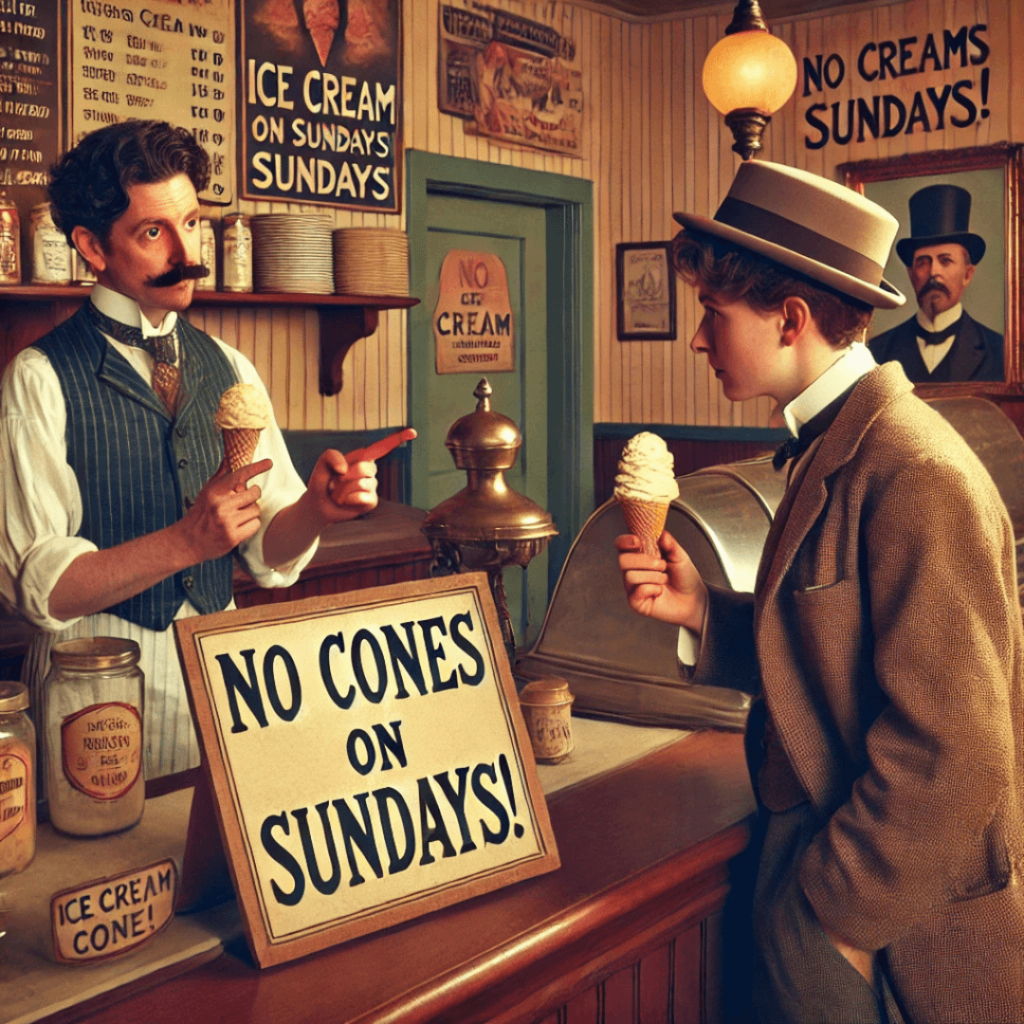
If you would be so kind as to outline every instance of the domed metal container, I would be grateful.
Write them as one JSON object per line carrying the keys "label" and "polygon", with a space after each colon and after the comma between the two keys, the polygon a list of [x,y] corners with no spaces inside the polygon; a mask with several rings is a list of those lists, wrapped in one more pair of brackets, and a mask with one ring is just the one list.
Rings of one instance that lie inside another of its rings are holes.
{"label": "domed metal container", "polygon": [[[576,699],[575,711],[632,721],[690,727],[742,728],[749,702],[739,691],[693,686],[681,679],[676,660],[678,628],[638,616],[628,606],[617,565],[614,537],[627,531],[620,507],[614,499],[597,508],[573,543],[536,643],[516,664],[516,675],[530,680],[556,674],[567,680]],[[772,469],[770,457],[707,468],[679,478],[680,495],[670,508],[666,528],[679,540],[707,582],[739,591],[752,592],[763,544],[785,488],[786,474]],[[929,400],[969,444],[990,473],[1007,507],[1017,540],[1018,582],[1024,577],[1024,440],[1010,419],[991,400],[956,396]]]}

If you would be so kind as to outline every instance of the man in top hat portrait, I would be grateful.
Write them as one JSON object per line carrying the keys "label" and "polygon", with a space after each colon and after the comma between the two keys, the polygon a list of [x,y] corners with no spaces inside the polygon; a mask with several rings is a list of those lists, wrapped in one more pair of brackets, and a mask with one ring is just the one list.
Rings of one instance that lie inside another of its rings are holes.
{"label": "man in top hat portrait", "polygon": [[932,184],[915,192],[909,199],[911,235],[898,241],[895,250],[906,267],[918,305],[917,314],[894,328],[876,336],[868,343],[877,361],[899,360],[911,381],[918,383],[939,383],[1004,380],[1004,336],[978,322],[963,308],[963,298],[986,251],[985,239],[969,230],[971,193],[954,184]]}
{"label": "man in top hat portrait", "polygon": [[906,300],[882,275],[899,223],[885,209],[846,187],[806,172],[758,160],[743,163],[714,218],[683,212],[673,250],[677,272],[695,288],[704,313],[690,346],[705,357],[729,400],[771,396],[791,434],[774,459],[787,484],[764,545],[753,595],[706,584],[680,544],[666,530],[659,539],[660,557],[643,553],[637,537],[616,539],[625,592],[633,611],[678,626],[680,671],[691,683],[745,688],[754,698],[746,727],[748,762],[759,809],[759,864],[753,900],[753,1006],[761,1024],[903,1024],[1024,1021],[1024,885],[1024,651],[1012,527],[998,490],[974,451],[943,417],[917,395],[900,362],[878,363],[863,340],[875,309],[894,309]]}

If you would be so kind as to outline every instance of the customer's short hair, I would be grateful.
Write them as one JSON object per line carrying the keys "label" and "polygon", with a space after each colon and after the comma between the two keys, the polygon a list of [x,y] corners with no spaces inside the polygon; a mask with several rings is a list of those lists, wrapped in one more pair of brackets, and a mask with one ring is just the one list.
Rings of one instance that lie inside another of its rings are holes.
{"label": "customer's short hair", "polygon": [[689,284],[705,288],[731,301],[742,300],[760,313],[778,311],[788,297],[794,296],[805,300],[821,333],[830,344],[842,348],[864,338],[874,313],[872,307],[751,251],[697,231],[682,230],[673,241],[673,260],[677,271]]}
{"label": "customer's short hair", "polygon": [[187,175],[198,193],[208,186],[210,179],[210,158],[189,131],[162,121],[132,119],[93,131],[56,161],[50,172],[49,195],[53,205],[54,222],[64,231],[70,245],[72,231],[79,225],[86,228],[105,244],[109,238],[111,226],[128,208],[130,201],[127,190],[131,185],[162,182],[182,173]]}

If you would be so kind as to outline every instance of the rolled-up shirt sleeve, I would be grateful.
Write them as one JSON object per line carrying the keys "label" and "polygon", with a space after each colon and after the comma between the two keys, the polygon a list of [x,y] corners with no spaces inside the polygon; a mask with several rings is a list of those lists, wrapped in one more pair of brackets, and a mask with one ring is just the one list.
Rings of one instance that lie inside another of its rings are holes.
{"label": "rolled-up shirt sleeve", "polygon": [[81,555],[96,550],[96,544],[76,535],[82,520],[82,503],[77,479],[66,458],[66,415],[63,393],[46,356],[32,347],[19,354],[11,363],[0,387],[0,565],[9,579],[15,602],[22,615],[38,627],[50,631],[59,631],[79,620],[58,620],[49,615],[49,594],[70,564]]}
{"label": "rolled-up shirt sleeve", "polygon": [[[262,587],[284,587],[294,584],[317,550],[318,542],[314,543],[293,561],[284,565],[268,566],[263,556],[263,542],[267,528],[278,513],[298,500],[306,490],[305,485],[293,465],[276,418],[272,415],[268,426],[261,433],[254,457],[255,462],[269,457],[273,463],[272,470],[251,479],[261,489],[260,506],[260,528],[254,536],[239,546],[238,553],[253,579]],[[267,405],[271,406],[270,398],[252,363],[237,351],[224,343],[217,341],[234,369],[238,381],[254,385],[267,397]]]}

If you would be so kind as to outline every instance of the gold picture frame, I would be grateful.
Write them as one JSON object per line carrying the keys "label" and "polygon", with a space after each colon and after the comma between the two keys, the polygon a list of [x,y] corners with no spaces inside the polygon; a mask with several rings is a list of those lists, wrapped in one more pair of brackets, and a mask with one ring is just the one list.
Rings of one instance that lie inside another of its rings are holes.
{"label": "gold picture frame", "polygon": [[[1022,328],[1024,324],[1024,292],[1022,288],[1022,266],[1024,262],[1024,234],[1021,227],[1022,192],[1024,188],[1024,145],[1001,143],[990,146],[914,153],[893,158],[850,162],[839,165],[838,171],[846,185],[887,207],[902,223],[897,238],[906,237],[907,197],[925,184],[923,177],[965,184],[976,172],[1001,171],[1003,180],[998,200],[990,188],[981,196],[973,196],[972,223],[979,208],[988,203],[990,220],[1001,228],[1001,239],[988,238],[988,252],[997,251],[1002,258],[1003,278],[1001,293],[1003,310],[1004,374],[1002,381],[965,381],[945,383],[919,383],[916,388],[924,396],[980,395],[995,398],[1021,394],[1024,389],[1024,356],[1022,352]],[[916,308],[914,293],[908,287],[906,272],[897,259],[895,272],[892,259],[885,277],[907,294],[908,304],[893,313],[901,321],[913,315]],[[906,180],[905,194],[901,202],[887,202],[878,195],[880,183],[893,183],[896,187],[887,192],[890,197],[897,193]],[[998,323],[990,323],[992,328],[998,330]]]}

